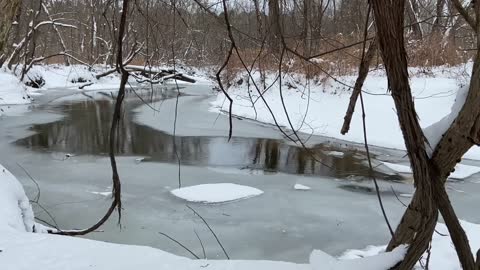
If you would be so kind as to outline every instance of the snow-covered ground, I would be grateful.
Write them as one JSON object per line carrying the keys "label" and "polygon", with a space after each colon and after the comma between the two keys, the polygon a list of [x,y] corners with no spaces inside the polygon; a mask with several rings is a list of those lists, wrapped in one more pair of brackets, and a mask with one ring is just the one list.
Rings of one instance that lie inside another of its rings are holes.
{"label": "snow-covered ground", "polygon": [[[26,86],[19,81],[13,74],[4,70],[0,68],[0,116],[5,115],[14,115],[20,113],[24,111],[26,106],[31,103],[31,96],[36,93],[33,91],[28,91]],[[25,105],[23,106],[11,106],[13,105]]]}
{"label": "snow-covered ground", "polygon": [[[284,75],[282,82],[282,90],[283,98],[288,117],[282,104],[282,98],[278,81],[275,81],[276,74],[270,74],[266,80],[266,86],[271,88],[262,95],[268,104],[268,108],[253,85],[248,88],[245,77],[240,85],[236,83],[227,91],[233,100],[233,114],[267,123],[274,124],[273,114],[278,124],[291,130],[290,122],[295,130],[359,143],[363,143],[363,134],[361,108],[358,100],[349,133],[344,136],[340,134],[351,93],[348,86],[353,86],[357,76],[348,76],[338,77],[338,82],[331,79],[306,81],[302,76],[290,75]],[[417,111],[421,126],[425,128],[437,122],[450,113],[459,89],[464,86],[468,80],[471,63],[464,66],[435,68],[427,72],[417,68],[410,68],[411,77],[410,81]],[[363,89],[363,96],[365,104],[368,142],[373,145],[404,150],[405,148],[393,100],[387,89],[387,79],[384,73],[377,70],[368,76]],[[210,111],[228,113],[229,103],[220,92],[216,100],[211,103]],[[466,158],[480,159],[480,149],[476,147],[466,154]],[[253,74],[258,86],[258,73]],[[435,133],[429,136],[435,139]]]}
{"label": "snow-covered ground", "polygon": [[[0,68],[0,115],[11,113],[15,113],[18,109],[11,105],[26,104],[30,104],[32,100],[36,96],[44,94],[48,90],[74,90],[80,92],[92,92],[104,90],[109,90],[114,91],[118,90],[120,79],[116,72],[98,79],[95,76],[110,69],[103,66],[95,66],[91,69],[83,65],[73,65],[69,66],[59,65],[37,65],[32,67],[28,73],[24,76],[23,83],[19,80],[21,68],[17,68],[16,72],[8,70],[5,68]],[[210,83],[205,70],[200,70],[193,68],[178,68],[180,72],[196,80],[196,84],[205,84]],[[166,85],[179,83],[179,85],[188,84],[182,81],[168,80],[162,82]],[[139,86],[135,79],[131,77],[129,81],[130,85]],[[41,82],[41,84],[32,87],[31,81]],[[158,68],[168,69],[168,67],[160,67]]]}

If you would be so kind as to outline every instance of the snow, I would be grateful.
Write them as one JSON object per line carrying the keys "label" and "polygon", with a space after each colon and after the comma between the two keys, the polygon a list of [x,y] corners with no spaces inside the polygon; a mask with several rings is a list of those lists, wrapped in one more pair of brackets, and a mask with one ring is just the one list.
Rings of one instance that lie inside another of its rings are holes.
{"label": "snow", "polygon": [[8,109],[8,106],[5,105],[22,104],[29,104],[31,101],[27,93],[27,88],[12,74],[0,68],[0,110],[1,108],[0,115],[1,115],[3,110],[4,111]]}
{"label": "snow", "polygon": [[210,204],[215,203],[231,202],[233,201],[250,198],[256,196],[263,194],[263,191],[252,187],[229,183],[219,183],[215,184],[204,184],[186,187],[181,188],[172,190],[171,193],[175,196],[183,199],[190,202],[198,202]]}
{"label": "snow", "polygon": [[[458,179],[464,179],[469,177],[476,173],[480,172],[480,167],[461,164],[460,163],[456,165],[455,170],[454,172],[450,174],[449,178]],[[385,166],[394,171],[400,173],[407,173],[411,175],[412,171],[410,167],[406,165],[397,164],[386,162],[382,162]]]}
{"label": "snow", "polygon": [[407,246],[399,246],[391,252],[378,252],[369,256],[359,257],[353,258],[349,260],[339,260],[319,250],[314,250],[310,256],[310,263],[313,270],[322,270],[326,269],[331,270],[343,270],[358,269],[381,270],[389,269],[394,266],[403,259],[407,250]]}
{"label": "snow", "polygon": [[411,174],[412,172],[410,166],[405,165],[397,164],[386,162],[382,162],[385,166],[394,171],[400,173],[406,173]]}
{"label": "snow", "polygon": [[303,190],[301,191],[311,190],[311,188],[307,186],[300,184],[298,184],[298,183],[294,185],[294,189],[297,190]]}
{"label": "snow", "polygon": [[[448,270],[460,270],[462,269],[458,260],[457,255],[452,242],[449,236],[448,228],[442,223],[437,223],[436,230],[437,231],[433,236],[429,269]],[[480,247],[480,225],[461,220],[461,224],[469,239],[470,246],[474,255]],[[386,246],[370,246],[362,250],[350,250],[345,252],[339,259],[342,260],[352,260],[352,259],[368,257],[379,253],[385,250]],[[425,253],[421,262],[425,263],[427,255]],[[420,264],[417,264],[415,269],[423,269]]]}
{"label": "snow", "polygon": [[441,119],[439,121],[432,124],[424,129],[424,133],[429,143],[429,148],[427,145],[427,149],[429,149],[429,154],[431,155],[436,146],[440,142],[442,135],[446,132],[453,122],[458,115],[464,104],[466,100],[468,94],[469,86],[463,86],[457,93],[454,103],[451,107],[451,111]]}
{"label": "snow", "polygon": [[344,153],[343,152],[335,151],[328,151],[330,152],[326,152],[326,154],[332,156],[340,158],[344,157]]}
{"label": "snow", "polygon": [[107,197],[112,195],[112,192],[111,191],[99,192],[95,191],[91,191],[90,193],[103,196]]}
{"label": "snow", "polygon": [[13,230],[26,232],[30,232],[34,230],[34,215],[29,201],[21,185],[13,175],[4,167],[0,163],[0,231],[5,230],[9,231]]}
{"label": "snow", "polygon": [[[282,89],[286,109],[293,128],[307,134],[312,134],[335,138],[362,144],[363,136],[362,117],[360,111],[360,104],[358,103],[352,119],[350,131],[345,135],[340,134],[351,93],[349,86],[353,86],[357,76],[337,76],[338,81],[327,79],[312,80],[308,82],[302,75],[284,75]],[[453,112],[457,111],[461,104],[464,93],[466,79],[462,75],[465,69],[470,70],[471,64],[465,66],[435,68],[430,71],[431,75],[427,75],[419,69],[410,68],[410,81],[416,108],[422,129],[428,127],[450,114],[453,105]],[[384,72],[378,71],[370,74],[365,82],[363,95],[366,112],[366,121],[369,144],[377,146],[405,150],[403,138],[398,122],[395,105],[391,96],[387,90],[388,82]],[[235,84],[227,90],[233,101],[233,114],[244,118],[256,120],[260,122],[274,124],[274,119],[255,88],[247,89],[247,82],[240,85]],[[279,125],[287,129],[291,129],[281,101],[279,84],[275,79],[277,74],[267,74],[266,85],[272,87],[263,94]],[[229,103],[220,92],[212,103],[209,111],[227,113],[229,109]],[[464,158],[480,159],[480,147],[474,147],[466,154]],[[441,133],[440,128],[430,129],[427,133],[437,134]],[[259,81],[259,72],[253,72],[254,80]],[[254,103],[254,109],[249,94],[251,95]],[[429,135],[429,139],[435,136]]]}
{"label": "snow", "polygon": [[219,270],[238,270],[242,269],[261,270],[310,270],[310,266],[285,262],[232,260],[194,260],[174,255],[160,250],[147,247],[114,244],[77,238],[42,234],[17,233],[0,235],[0,246],[3,250],[0,257],[0,264],[4,270],[25,270],[36,269],[63,270],[67,269],[72,270],[97,269],[106,270],[128,270],[132,269],[153,270],[169,270],[173,269],[184,270],[204,269]]}
{"label": "snow", "polygon": [[79,89],[79,87],[87,83],[91,82],[95,83],[90,86],[86,86],[83,90],[92,90],[115,89],[119,87],[120,79],[116,73],[97,79],[95,78],[95,74],[99,74],[106,70],[106,68],[102,66],[96,66],[91,70],[87,67],[83,65],[73,65],[69,66],[59,65],[36,65],[28,72],[24,82],[31,78],[42,77],[45,81],[45,85],[42,86],[43,89]]}

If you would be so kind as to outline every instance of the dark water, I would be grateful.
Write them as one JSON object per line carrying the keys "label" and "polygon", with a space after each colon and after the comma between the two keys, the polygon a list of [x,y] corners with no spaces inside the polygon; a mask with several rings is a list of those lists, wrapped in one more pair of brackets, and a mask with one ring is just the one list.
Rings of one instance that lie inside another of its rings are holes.
{"label": "dark water", "polygon": [[[368,177],[368,169],[364,162],[365,158],[364,153],[354,150],[335,149],[332,145],[318,145],[308,150],[287,144],[281,140],[270,139],[234,137],[229,143],[226,137],[174,137],[170,135],[132,121],[133,117],[132,109],[141,104],[138,98],[130,94],[124,109],[124,116],[121,121],[116,148],[118,155],[131,156],[145,156],[145,161],[177,163],[179,157],[182,164],[205,166],[218,166],[245,169],[256,169],[268,172],[283,172],[293,174],[319,175],[343,178],[355,176]],[[65,118],[57,122],[35,125],[31,128],[37,134],[18,140],[15,144],[39,151],[71,153],[75,155],[89,154],[96,155],[107,155],[109,145],[109,132],[114,103],[112,97],[101,100],[90,99],[81,101],[72,101],[57,105],[49,105],[47,110],[63,113]],[[175,97],[177,93],[170,91],[163,91],[151,96],[145,95],[142,99],[154,101]],[[328,151],[342,151],[345,156],[339,157],[329,155]],[[387,179],[392,177],[375,171],[377,177]]]}

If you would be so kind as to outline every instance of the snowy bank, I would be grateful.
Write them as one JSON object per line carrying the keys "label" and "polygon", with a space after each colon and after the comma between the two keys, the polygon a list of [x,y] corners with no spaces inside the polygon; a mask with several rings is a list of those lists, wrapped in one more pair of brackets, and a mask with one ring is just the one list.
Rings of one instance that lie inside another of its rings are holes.
{"label": "snowy bank", "polygon": [[25,232],[32,232],[34,229],[34,215],[29,200],[25,194],[24,189],[15,177],[4,167],[0,163],[0,232],[5,230],[9,231],[13,230]]}
{"label": "snowy bank", "polygon": [[204,184],[193,186],[185,187],[177,189],[172,190],[171,193],[175,196],[183,199],[190,202],[198,202],[210,204],[213,203],[219,203],[230,202],[249,198],[263,194],[263,191],[255,188],[236,184],[228,183],[218,183],[216,184]]}
{"label": "snowy bank", "polygon": [[[353,116],[349,133],[344,136],[340,132],[351,94],[349,87],[354,85],[357,76],[345,76],[337,77],[338,81],[328,80],[314,80],[306,81],[303,76],[291,75],[284,75],[282,82],[282,93],[288,117],[282,104],[282,98],[276,74],[268,74],[265,85],[271,89],[262,94],[279,125],[291,130],[290,121],[294,129],[309,134],[313,134],[345,140],[357,143],[363,143],[363,132],[361,111],[359,101]],[[430,126],[450,114],[451,110],[456,111],[457,107],[451,109],[456,99],[458,90],[464,85],[465,81],[459,74],[463,74],[465,67],[450,67],[443,70],[433,70],[431,75],[427,76],[415,69],[409,69],[412,73],[410,81],[416,109],[423,129]],[[366,113],[367,134],[370,145],[405,150],[405,146],[399,125],[393,100],[387,89],[388,85],[387,78],[382,72],[374,72],[368,76],[363,89],[363,95]],[[266,123],[274,124],[274,118],[255,88],[247,85],[245,78],[242,84],[235,84],[227,91],[233,100],[233,114]],[[216,100],[211,103],[210,111],[228,113],[229,103],[223,94],[219,93]],[[475,147],[466,154],[466,158],[480,159],[480,148]],[[253,72],[254,80],[259,81],[259,72]],[[441,131],[440,127],[432,130]],[[436,137],[429,134],[429,138]],[[460,93],[458,101],[462,97]]]}
{"label": "snowy bank", "polygon": [[31,103],[31,99],[26,86],[19,81],[14,75],[0,68],[0,116],[6,114],[10,114],[14,113],[20,110],[10,105],[27,104]]}

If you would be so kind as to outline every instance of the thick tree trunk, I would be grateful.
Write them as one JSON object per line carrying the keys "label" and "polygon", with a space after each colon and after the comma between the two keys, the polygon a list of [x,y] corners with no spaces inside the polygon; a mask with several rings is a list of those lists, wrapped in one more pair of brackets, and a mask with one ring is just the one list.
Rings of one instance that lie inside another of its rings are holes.
{"label": "thick tree trunk", "polygon": [[480,61],[478,54],[475,60],[467,99],[455,121],[443,135],[441,140],[434,150],[431,159],[427,156],[424,136],[418,122],[408,81],[407,63],[403,37],[403,19],[404,1],[392,1],[372,0],[377,28],[380,49],[387,73],[389,85],[396,107],[410,162],[413,170],[416,188],[415,194],[398,227],[388,247],[388,251],[401,244],[409,244],[409,249],[404,260],[400,265],[399,269],[411,269],[427,248],[436,224],[439,209],[444,218],[457,252],[460,261],[464,269],[475,269],[473,256],[469,246],[467,237],[461,226],[447,195],[444,185],[447,177],[461,158],[474,143],[480,142],[479,128],[480,124]]}
{"label": "thick tree trunk", "polygon": [[405,1],[394,1],[372,0],[373,7],[377,29],[377,34],[379,46],[385,66],[388,78],[388,85],[393,97],[406,147],[412,168],[416,187],[416,192],[389,246],[390,249],[400,244],[409,244],[409,248],[404,260],[400,264],[399,269],[411,269],[427,248],[432,237],[438,216],[437,212],[438,208],[433,198],[433,190],[430,177],[429,159],[425,147],[425,139],[417,117],[409,83],[407,67],[407,56],[404,46],[403,30]]}

